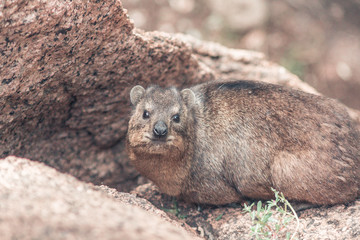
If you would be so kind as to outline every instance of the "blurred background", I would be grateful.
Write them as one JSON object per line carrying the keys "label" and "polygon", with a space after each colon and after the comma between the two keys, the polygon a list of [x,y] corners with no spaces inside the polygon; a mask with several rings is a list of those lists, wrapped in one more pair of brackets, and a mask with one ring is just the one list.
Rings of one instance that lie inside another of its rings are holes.
{"label": "blurred background", "polygon": [[352,108],[360,109],[360,0],[321,0],[315,1],[305,0],[122,0],[124,8],[128,9],[128,14],[134,21],[135,26],[146,31],[162,31],[172,33],[183,33],[191,35],[203,40],[218,42],[228,47],[260,51],[266,54],[268,59],[280,64],[325,95],[338,99]]}

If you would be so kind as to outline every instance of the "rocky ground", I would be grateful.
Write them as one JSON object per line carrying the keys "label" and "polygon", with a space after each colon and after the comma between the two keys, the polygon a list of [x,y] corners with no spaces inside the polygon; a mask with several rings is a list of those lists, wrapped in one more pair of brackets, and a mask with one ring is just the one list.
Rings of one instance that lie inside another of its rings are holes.
{"label": "rocky ground", "polygon": [[[120,1],[36,1],[18,1],[0,2],[0,110],[0,159],[0,228],[1,239],[186,239],[194,238],[219,239],[249,239],[250,215],[241,213],[238,206],[214,207],[189,205],[181,202],[175,204],[174,200],[160,194],[153,185],[148,185],[130,165],[124,149],[124,140],[130,108],[128,95],[132,86],[139,84],[146,86],[150,84],[185,86],[219,78],[240,78],[275,83],[318,94],[316,90],[282,67],[267,60],[263,53],[227,48],[215,43],[201,41],[187,35],[156,32],[145,32],[133,27]],[[302,239],[359,239],[360,201],[346,205],[307,210],[301,213],[298,237]],[[357,111],[349,109],[349,113],[360,126],[360,115]],[[128,193],[136,185],[142,185],[134,190],[132,195]]]}
{"label": "rocky ground", "polygon": [[171,220],[161,211],[152,206],[149,202],[129,194],[116,192],[107,194],[107,187],[95,187],[91,184],[84,183],[67,174],[63,174],[43,164],[25,159],[9,157],[0,161],[0,200],[1,220],[0,227],[1,239],[136,239],[198,239],[193,232],[187,232],[177,223]]}

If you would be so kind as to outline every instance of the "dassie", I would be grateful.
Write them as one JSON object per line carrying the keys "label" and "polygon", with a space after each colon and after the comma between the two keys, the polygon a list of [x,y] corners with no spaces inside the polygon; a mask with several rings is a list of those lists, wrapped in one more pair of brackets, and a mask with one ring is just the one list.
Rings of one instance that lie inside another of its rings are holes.
{"label": "dassie", "polygon": [[273,195],[272,188],[284,193],[285,197],[290,200],[318,205],[328,205],[353,201],[360,193],[360,137],[344,106],[332,99],[282,87],[276,85],[251,81],[230,81],[228,82],[210,82],[179,91],[175,88],[161,88],[155,85],[145,90],[142,86],[136,86],[131,90],[130,98],[134,108],[129,124],[127,139],[127,150],[132,163],[140,173],[150,179],[166,194],[179,197],[190,202],[220,205],[239,201],[244,198],[259,199],[271,199]]}

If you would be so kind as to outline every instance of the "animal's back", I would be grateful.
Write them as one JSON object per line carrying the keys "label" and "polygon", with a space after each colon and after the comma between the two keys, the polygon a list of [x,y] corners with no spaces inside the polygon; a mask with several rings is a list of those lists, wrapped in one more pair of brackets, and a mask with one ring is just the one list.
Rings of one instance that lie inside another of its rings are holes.
{"label": "animal's back", "polygon": [[[239,81],[223,83],[208,83],[192,88],[198,99],[198,110],[196,118],[196,141],[190,177],[191,186],[184,191],[187,198],[197,201],[223,203],[236,200],[240,195],[252,198],[268,198],[272,197],[271,186],[282,192],[290,199],[321,204],[344,202],[354,199],[359,193],[360,181],[360,175],[359,136],[345,109],[334,100],[294,90],[289,90],[280,86],[249,81]],[[207,194],[198,194],[205,185],[208,189]],[[221,199],[221,192],[226,192]]]}

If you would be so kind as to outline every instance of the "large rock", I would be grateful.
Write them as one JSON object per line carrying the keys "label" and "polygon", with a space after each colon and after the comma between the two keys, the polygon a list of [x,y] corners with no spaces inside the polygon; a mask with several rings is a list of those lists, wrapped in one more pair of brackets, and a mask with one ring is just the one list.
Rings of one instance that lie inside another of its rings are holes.
{"label": "large rock", "polygon": [[83,180],[115,186],[129,179],[136,178],[137,174],[128,164],[127,159],[123,152],[123,139],[125,135],[130,107],[128,94],[131,87],[138,82],[146,86],[151,83],[180,85],[209,80],[211,76],[196,60],[191,51],[185,44],[169,37],[145,36],[133,33],[133,27],[119,1],[39,1],[22,1],[5,1],[0,7],[0,157],[15,155],[42,161],[62,171],[67,172]]}
{"label": "large rock", "polygon": [[0,86],[0,157],[15,155],[41,161],[61,171],[70,173],[80,179],[98,184],[102,183],[125,190],[130,178],[135,180],[138,175],[130,165],[124,150],[124,141],[130,109],[128,93],[131,87],[137,84],[147,85],[152,84],[185,86],[217,78],[241,78],[266,81],[286,85],[315,93],[314,89],[304,83],[281,67],[265,60],[263,54],[242,50],[228,49],[217,44],[202,42],[184,35],[173,36],[159,32],[147,33],[134,29],[119,1],[42,1],[7,1],[0,6]]}
{"label": "large rock", "polygon": [[[9,157],[0,161],[0,235],[2,240],[19,239],[23,240],[37,239],[41,240],[52,239],[82,239],[86,240],[97,239],[126,239],[130,240],[141,239],[199,239],[194,234],[187,232],[167,217],[165,213],[153,207],[148,201],[139,199],[127,193],[115,193],[104,187],[100,190],[92,185],[81,182],[71,176],[60,173],[43,164],[28,160],[14,157]],[[106,194],[102,191],[110,192]]]}
{"label": "large rock", "polygon": [[[124,148],[124,140],[130,108],[128,93],[132,86],[139,84],[146,86],[152,84],[186,86],[215,79],[238,78],[276,83],[318,94],[315,90],[276,64],[267,61],[261,53],[242,50],[229,49],[217,44],[200,41],[184,35],[171,35],[158,32],[143,32],[133,27],[119,1],[41,0],[25,1],[16,0],[0,2],[0,157],[15,155],[43,162],[63,172],[69,173],[81,180],[114,187],[127,191],[139,175],[129,164]],[[4,240],[13,236],[26,239],[27,235],[54,239],[58,238],[71,239],[75,236],[103,236],[105,240],[109,231],[120,232],[126,221],[135,224],[136,220],[126,220],[134,216],[145,217],[145,213],[117,203],[119,193],[106,190],[112,197],[106,198],[92,187],[39,164],[13,158],[0,161],[1,232],[6,233]],[[207,215],[198,215],[190,225],[197,228],[205,236],[226,236],[237,229],[231,219],[239,219],[235,213],[228,215],[228,228],[218,228],[204,223]],[[154,225],[147,225],[151,230],[138,230],[153,237],[153,231],[160,222],[154,221]],[[357,201],[354,208],[345,209],[344,215],[359,211]],[[352,117],[360,123],[360,114],[351,110]],[[245,218],[237,220],[235,224],[249,224]],[[58,235],[60,229],[64,229],[64,235]],[[164,229],[165,238],[175,238],[167,236]],[[183,233],[174,233],[177,237]],[[16,231],[21,227],[23,231]]]}

